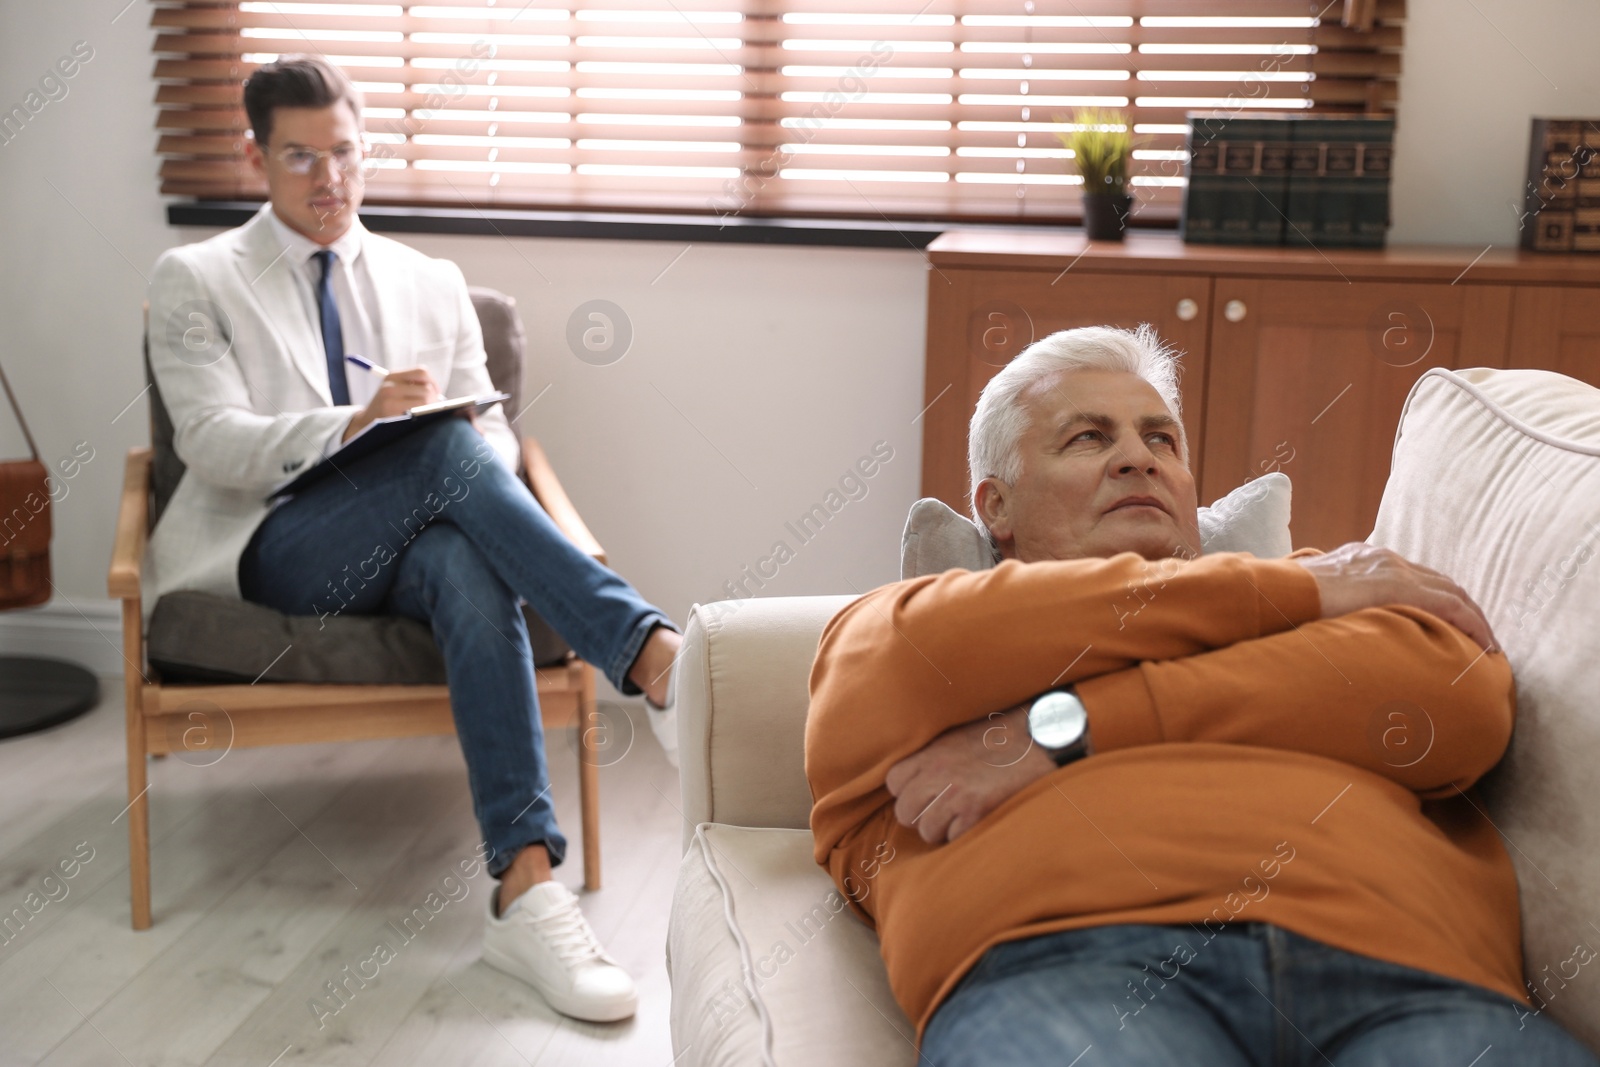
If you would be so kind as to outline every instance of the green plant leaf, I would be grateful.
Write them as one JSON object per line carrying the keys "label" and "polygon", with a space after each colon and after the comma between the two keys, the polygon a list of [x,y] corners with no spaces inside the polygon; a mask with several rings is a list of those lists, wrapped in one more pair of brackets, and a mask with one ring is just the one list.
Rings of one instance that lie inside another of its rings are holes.
{"label": "green plant leaf", "polygon": [[1121,111],[1084,108],[1074,111],[1071,131],[1056,134],[1062,145],[1073,153],[1073,162],[1084,181],[1084,194],[1125,195],[1128,179],[1128,171],[1134,140],[1127,114]]}

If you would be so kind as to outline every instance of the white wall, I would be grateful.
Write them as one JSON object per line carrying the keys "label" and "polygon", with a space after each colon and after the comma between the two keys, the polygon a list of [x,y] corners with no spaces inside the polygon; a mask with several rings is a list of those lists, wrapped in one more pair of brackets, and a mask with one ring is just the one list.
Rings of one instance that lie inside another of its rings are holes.
{"label": "white wall", "polygon": [[[895,577],[899,529],[918,484],[925,291],[925,263],[916,252],[697,245],[672,243],[415,237],[416,247],[460,262],[470,282],[501,288],[519,299],[530,333],[530,395],[552,384],[525,421],[545,442],[572,495],[620,570],[680,621],[691,603],[723,597],[723,585],[785,538],[784,524],[811,506],[878,440],[890,441],[896,457],[762,592],[782,595],[863,589]],[[87,440],[97,453],[56,510],[55,567],[64,600],[44,614],[76,621],[80,608],[114,639],[103,590],[124,450],[146,438],[144,401],[117,417],[143,386],[138,354],[143,277],[160,250],[207,234],[167,227],[156,183],[148,3],[139,0],[113,24],[116,2],[0,3],[0,111],[20,102],[55,60],[85,39],[95,56],[0,155],[0,355],[51,462]],[[1517,232],[1508,203],[1519,195],[1530,114],[1600,114],[1600,75],[1584,47],[1600,37],[1600,10],[1589,0],[1412,0],[1407,36],[1395,195],[1395,241],[1510,244]],[[636,330],[631,352],[613,366],[592,367],[573,357],[563,338],[568,314],[596,297],[621,305]],[[21,620],[17,612],[0,618],[0,648],[39,644]],[[114,667],[109,643],[88,632],[68,653]],[[0,454],[19,454],[21,440],[0,416]]]}
{"label": "white wall", "polygon": [[[104,670],[119,662],[108,643],[90,632],[75,640],[60,640],[63,626],[82,623],[79,608],[114,642],[119,635],[105,595],[105,579],[124,451],[146,432],[143,401],[116,419],[144,385],[138,357],[145,278],[157,253],[174,242],[156,193],[149,18],[149,7],[141,0],[118,18],[117,5],[71,0],[41,4],[8,0],[0,5],[0,115],[17,106],[78,40],[87,42],[94,55],[69,82],[66,98],[48,102],[13,141],[0,145],[0,355],[47,465],[70,455],[77,441],[87,441],[96,456],[69,484],[54,513],[53,561],[58,595],[50,610],[0,615],[0,648],[45,653],[40,643],[59,642],[63,654]],[[24,449],[9,412],[0,411],[0,457],[22,456]]]}
{"label": "white wall", "polygon": [[1581,0],[1410,0],[1405,38],[1396,149],[1392,241],[1398,243],[1449,243],[1510,246],[1519,242],[1518,220],[1521,215],[1531,117],[1600,117],[1600,64],[1595,63],[1594,46],[1600,39],[1600,3]]}
{"label": "white wall", "polygon": [[[917,252],[768,248],[670,243],[422,237],[411,242],[424,251],[458,261],[471,283],[495,286],[516,297],[529,331],[530,358],[524,404],[550,386],[523,418],[523,429],[546,442],[552,461],[616,567],[680,622],[693,602],[726,599],[725,585],[784,540],[796,554],[760,592],[778,595],[864,590],[898,577],[899,528],[919,485],[922,372],[925,268]],[[566,326],[573,309],[596,298],[621,306],[635,331],[631,349],[615,364],[595,367],[578,359],[567,346]],[[783,528],[815,505],[880,440],[893,448],[893,459],[806,545]]]}

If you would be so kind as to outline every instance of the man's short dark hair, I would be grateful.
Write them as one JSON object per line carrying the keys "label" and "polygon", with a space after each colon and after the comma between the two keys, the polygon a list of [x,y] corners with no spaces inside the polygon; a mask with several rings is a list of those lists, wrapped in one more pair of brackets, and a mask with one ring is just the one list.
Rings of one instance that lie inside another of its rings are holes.
{"label": "man's short dark hair", "polygon": [[273,127],[273,113],[276,108],[325,108],[342,101],[348,104],[359,126],[361,120],[362,100],[359,92],[340,68],[320,57],[304,55],[286,55],[261,67],[246,80],[243,92],[244,106],[258,146],[265,147],[269,142]]}

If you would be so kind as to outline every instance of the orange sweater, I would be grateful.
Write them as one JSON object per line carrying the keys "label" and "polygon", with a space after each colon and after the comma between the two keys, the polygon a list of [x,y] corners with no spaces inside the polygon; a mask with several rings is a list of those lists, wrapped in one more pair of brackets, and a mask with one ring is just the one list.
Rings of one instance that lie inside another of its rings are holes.
{"label": "orange sweater", "polygon": [[[921,1033],[935,1007],[986,950],[997,943],[1058,930],[1120,923],[1195,924],[1181,936],[1195,947],[1227,922],[1266,921],[1345,950],[1464,980],[1524,1000],[1517,891],[1512,865],[1470,786],[1500,759],[1511,734],[1514,707],[1510,666],[1431,614],[1397,606],[1322,621],[1315,579],[1297,563],[1233,554],[1149,563],[1130,553],[1104,559],[1002,565],[985,572],[954,571],[884,586],[853,602],[828,623],[812,673],[806,752],[816,858],[879,935],[892,990]],[[932,846],[896,821],[884,781],[889,767],[947,730],[1071,682],[1086,704],[1095,754],[1032,782],[953,843]]]}

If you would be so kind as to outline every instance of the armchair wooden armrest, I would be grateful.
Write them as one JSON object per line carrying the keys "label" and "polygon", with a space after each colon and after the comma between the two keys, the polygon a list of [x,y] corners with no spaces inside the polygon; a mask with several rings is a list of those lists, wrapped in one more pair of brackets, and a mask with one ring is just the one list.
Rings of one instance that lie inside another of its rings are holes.
{"label": "armchair wooden armrest", "polygon": [[588,529],[560,483],[540,444],[533,437],[522,437],[522,446],[525,478],[534,495],[560,530],[586,554],[604,564],[605,552]]}
{"label": "armchair wooden armrest", "polygon": [[148,446],[129,449],[126,459],[124,481],[108,578],[108,593],[113,598],[138,601],[140,597],[141,569],[148,534],[149,518],[149,480],[152,452]]}

